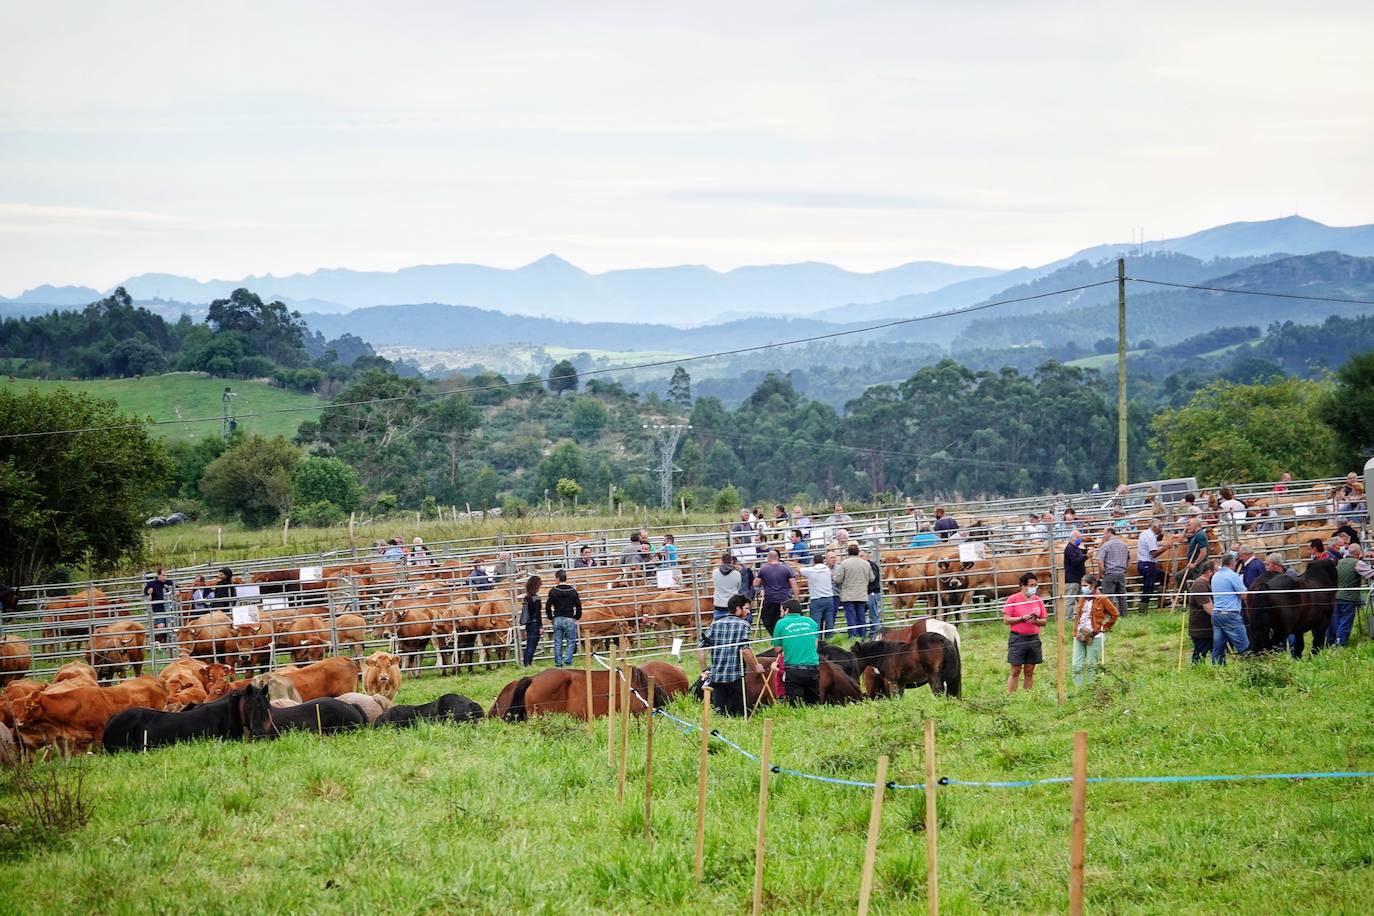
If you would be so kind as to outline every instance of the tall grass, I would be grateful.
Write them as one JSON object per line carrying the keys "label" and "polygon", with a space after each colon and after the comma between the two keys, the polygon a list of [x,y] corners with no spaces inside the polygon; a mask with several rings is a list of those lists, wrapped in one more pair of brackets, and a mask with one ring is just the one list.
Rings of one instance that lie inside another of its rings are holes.
{"label": "tall grass", "polygon": [[[11,911],[203,911],[738,912],[749,907],[758,766],[720,746],[711,756],[705,885],[697,889],[690,878],[698,742],[661,719],[656,730],[654,842],[643,842],[641,725],[631,734],[628,803],[618,811],[603,730],[590,739],[581,723],[552,718],[528,723],[368,731],[322,739],[299,733],[271,743],[188,745],[144,755],[99,756],[88,761],[86,780],[96,810],[89,824],[56,843],[12,851],[0,867]],[[1005,695],[1004,634],[993,627],[972,628],[965,637],[965,699],[951,702],[917,690],[898,700],[842,708],[772,709],[776,762],[813,773],[871,780],[877,755],[891,754],[896,783],[921,781],[921,719],[937,718],[938,773],[969,779],[1031,778],[1069,773],[1073,731],[1088,730],[1090,775],[1374,769],[1374,731],[1367,712],[1374,653],[1368,644],[1299,662],[1281,658],[1175,671],[1177,620],[1160,616],[1126,618],[1109,639],[1110,677],[1074,692],[1062,707],[1055,704],[1052,653],[1031,695]],[[1374,785],[1359,780],[1089,787],[1087,905],[1097,912],[1366,912],[1374,879]],[[942,906],[950,913],[1063,911],[1066,893],[1069,792],[1063,785],[1018,790],[947,787],[938,796]],[[869,798],[863,791],[777,775],[773,780],[765,887],[770,911],[849,912],[856,901]],[[893,791],[885,807],[873,907],[876,913],[910,912],[924,906],[926,816],[920,793]],[[416,701],[452,689],[487,703],[515,671],[508,669],[457,678],[406,682],[400,699]],[[761,722],[716,722],[745,748],[759,748]],[[671,711],[694,721],[698,707],[680,698]]]}

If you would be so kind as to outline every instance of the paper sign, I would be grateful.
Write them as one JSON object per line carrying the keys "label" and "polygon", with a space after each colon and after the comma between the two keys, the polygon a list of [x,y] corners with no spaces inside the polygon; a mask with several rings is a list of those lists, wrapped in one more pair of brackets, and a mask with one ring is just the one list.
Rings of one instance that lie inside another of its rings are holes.
{"label": "paper sign", "polygon": [[681,637],[674,637],[672,647],[671,655],[676,658],[680,658],[683,641]]}
{"label": "paper sign", "polygon": [[299,581],[306,582],[320,581],[323,577],[323,567],[302,567],[299,571]]}
{"label": "paper sign", "polygon": [[237,598],[257,598],[260,594],[260,586],[255,584],[236,585],[235,590]]}
{"label": "paper sign", "polygon": [[233,608],[232,618],[234,626],[245,626],[256,625],[260,623],[260,617],[258,605],[238,605]]}
{"label": "paper sign", "polygon": [[961,562],[973,562],[979,559],[978,544],[966,542],[959,544],[959,558]]}
{"label": "paper sign", "polygon": [[262,608],[269,611],[284,610],[290,606],[287,598],[282,595],[277,597],[264,597],[262,604]]}
{"label": "paper sign", "polygon": [[811,536],[810,543],[814,545],[823,545],[828,543],[830,538],[830,528],[826,527],[814,527],[811,532]]}
{"label": "paper sign", "polygon": [[658,589],[672,589],[676,587],[676,579],[673,571],[669,569],[661,569],[656,572],[656,581]]}
{"label": "paper sign", "polygon": [[1297,504],[1293,507],[1295,516],[1309,516],[1314,514],[1315,508],[1312,504]]}

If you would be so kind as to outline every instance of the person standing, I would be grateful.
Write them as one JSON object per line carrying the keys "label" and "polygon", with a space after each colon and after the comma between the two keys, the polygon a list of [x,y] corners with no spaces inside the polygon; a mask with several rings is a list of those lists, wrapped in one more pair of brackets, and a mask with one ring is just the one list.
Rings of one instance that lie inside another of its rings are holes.
{"label": "person standing", "polygon": [[833,580],[834,554],[815,554],[811,565],[801,567],[801,573],[807,582],[810,615],[823,635],[833,634],[836,620],[835,594]]}
{"label": "person standing", "polygon": [[727,551],[721,555],[719,566],[712,573],[713,603],[713,620],[729,614],[730,600],[740,594],[741,575],[735,564],[733,555]]}
{"label": "person standing", "polygon": [[1106,633],[1112,629],[1120,615],[1115,605],[1107,596],[1096,593],[1098,581],[1095,575],[1086,575],[1082,581],[1082,596],[1078,603],[1072,658],[1072,672],[1074,684],[1078,686],[1092,682],[1101,666]]}
{"label": "person standing", "polygon": [[808,542],[799,528],[793,528],[789,534],[790,545],[788,549],[789,559],[794,560],[803,565],[809,562],[810,551]]}
{"label": "person standing", "polygon": [[760,566],[754,580],[755,588],[763,588],[763,599],[761,619],[765,629],[771,637],[782,613],[781,609],[784,602],[796,597],[797,591],[795,573],[791,567],[781,562],[778,550],[768,550],[766,562]]}
{"label": "person standing", "polygon": [[1099,558],[1102,568],[1101,591],[1108,595],[1119,609],[1124,608],[1126,597],[1126,577],[1129,564],[1129,549],[1124,540],[1119,537],[1113,527],[1104,528],[1103,538],[1099,551]]}
{"label": "person standing", "polygon": [[702,636],[701,647],[710,649],[710,665],[704,673],[712,690],[712,705],[719,714],[735,716],[745,714],[744,673],[741,653],[748,645],[750,633],[748,601],[737,594],[731,598],[726,614],[715,618]]}
{"label": "person standing", "polygon": [[1238,560],[1238,571],[1246,588],[1249,589],[1254,583],[1266,570],[1265,561],[1254,553],[1251,547],[1241,544],[1237,552]]}
{"label": "person standing", "polygon": [[[1163,523],[1157,518],[1152,520],[1149,526],[1141,533],[1137,543],[1137,565],[1142,581],[1141,592],[1137,610],[1142,612],[1147,610],[1157,587],[1161,580],[1157,559],[1162,551],[1160,540],[1163,530]],[[1163,608],[1163,595],[1160,594],[1160,607]]]}
{"label": "person standing", "polygon": [[804,512],[801,506],[793,506],[791,521],[791,525],[795,528],[801,531],[803,539],[809,542],[811,535],[812,521]]}
{"label": "person standing", "polygon": [[935,519],[933,530],[941,539],[947,539],[960,529],[957,521],[951,516],[947,515],[944,507],[936,505],[933,511]]}
{"label": "person standing", "polygon": [[812,705],[820,703],[817,643],[819,627],[811,618],[802,614],[800,602],[793,598],[782,605],[784,615],[778,622],[773,633],[772,645],[780,647],[782,653],[785,694],[790,705]]}
{"label": "person standing", "polygon": [[573,564],[574,568],[591,568],[596,566],[597,562],[593,554],[593,548],[589,545],[585,545],[580,548],[579,555],[575,560]]}
{"label": "person standing", "polygon": [[214,608],[226,611],[236,602],[236,588],[233,582],[233,573],[231,568],[226,567],[219,570],[219,577],[211,590],[211,600]]}
{"label": "person standing", "polygon": [[1353,543],[1348,546],[1345,556],[1336,564],[1337,587],[1334,608],[1328,630],[1327,645],[1347,646],[1353,627],[1357,610],[1363,600],[1363,580],[1357,568],[1363,561],[1362,544]]}
{"label": "person standing", "polygon": [[1215,562],[1206,559],[1199,567],[1199,573],[1191,585],[1188,603],[1189,611],[1188,630],[1193,646],[1192,663],[1197,664],[1207,658],[1212,649],[1214,639],[1212,622],[1213,606],[1211,591],[1211,582],[1215,569]]}
{"label": "person standing", "polygon": [[741,508],[739,514],[739,520],[730,526],[730,545],[736,555],[747,559],[753,556],[755,532],[749,509]]}
{"label": "person standing", "polygon": [[[191,593],[191,609],[198,613],[206,611],[212,607],[213,589],[207,583],[204,575],[197,575],[193,581]],[[182,618],[186,616],[183,610]]]}
{"label": "person standing", "polygon": [[826,524],[832,528],[843,528],[847,530],[853,527],[854,523],[852,516],[845,512],[841,503],[836,502],[834,506],[834,511],[826,520]]}
{"label": "person standing", "polygon": [[673,572],[675,578],[677,577],[678,563],[678,551],[675,544],[675,537],[671,534],[664,534],[662,544],[657,552],[658,562],[662,568]]}
{"label": "person standing", "polygon": [[1186,551],[1186,565],[1185,580],[1190,582],[1196,575],[1196,571],[1199,566],[1208,556],[1210,549],[1210,544],[1200,518],[1196,516],[1190,516],[1185,527]]}
{"label": "person standing", "polygon": [[541,631],[542,603],[539,592],[542,585],[541,577],[534,575],[527,579],[519,622],[525,627],[525,639],[523,655],[523,663],[525,667],[531,666],[536,653]]}
{"label": "person standing", "polygon": [[1022,689],[1028,691],[1032,688],[1034,668],[1044,661],[1040,635],[1040,630],[1047,620],[1047,612],[1043,601],[1038,595],[1038,578],[1032,573],[1026,572],[1020,578],[1020,590],[1006,600],[1003,610],[1003,618],[1010,628],[1007,657],[1010,670],[1008,693],[1016,693],[1018,680],[1022,679]]}
{"label": "person standing", "polygon": [[880,566],[868,551],[861,550],[859,556],[869,564],[873,575],[868,584],[867,607],[867,638],[871,640],[878,638],[881,631],[882,599],[882,572]]}
{"label": "person standing", "polygon": [[169,592],[174,593],[174,585],[168,578],[165,568],[158,568],[153,578],[145,585],[144,594],[149,600],[150,610],[154,620],[155,638],[156,642],[168,642],[172,625],[171,604],[167,597]]}
{"label": "person standing", "polygon": [[1068,606],[1072,606],[1072,601],[1080,594],[1081,583],[1086,573],[1087,552],[1084,548],[1081,532],[1075,529],[1070,532],[1063,553],[1064,584],[1064,596]]}
{"label": "person standing", "polygon": [[576,588],[567,582],[567,571],[559,567],[555,573],[556,583],[549,591],[547,598],[547,616],[552,622],[552,626],[555,667],[568,667],[572,665],[577,646],[578,632],[578,622],[582,615],[582,604]]}
{"label": "person standing", "polygon": [[1212,659],[1215,664],[1225,664],[1226,650],[1228,644],[1237,655],[1246,652],[1250,646],[1243,617],[1242,598],[1246,591],[1243,581],[1235,569],[1236,557],[1228,552],[1221,559],[1219,567],[1214,573],[1211,582],[1213,639]]}
{"label": "person standing", "polygon": [[832,580],[838,592],[838,599],[844,610],[847,633],[852,637],[858,638],[862,634],[867,614],[868,585],[873,573],[868,562],[859,557],[860,550],[857,544],[849,544],[845,558],[833,572]]}

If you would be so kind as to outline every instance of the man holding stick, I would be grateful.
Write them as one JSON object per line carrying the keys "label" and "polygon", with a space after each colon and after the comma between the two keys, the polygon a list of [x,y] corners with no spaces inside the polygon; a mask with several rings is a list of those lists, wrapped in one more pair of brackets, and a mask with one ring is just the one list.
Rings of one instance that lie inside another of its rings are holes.
{"label": "man holding stick", "polygon": [[714,619],[701,640],[702,647],[711,649],[710,669],[703,673],[709,677],[709,685],[712,689],[712,704],[718,712],[724,715],[745,715],[742,651],[747,647],[750,634],[748,598],[737,595],[729,599],[728,613]]}

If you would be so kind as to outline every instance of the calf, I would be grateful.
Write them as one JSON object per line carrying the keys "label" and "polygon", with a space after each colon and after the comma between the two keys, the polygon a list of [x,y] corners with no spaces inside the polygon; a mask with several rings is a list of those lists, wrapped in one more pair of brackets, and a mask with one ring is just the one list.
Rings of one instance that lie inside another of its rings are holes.
{"label": "calf", "polygon": [[92,635],[88,652],[88,663],[97,670],[99,681],[108,683],[118,674],[131,669],[135,677],[142,675],[146,641],[146,629],[141,623],[131,620],[124,620],[97,628]]}
{"label": "calf", "polygon": [[376,652],[363,660],[362,677],[364,692],[369,695],[376,694],[384,696],[389,700],[394,699],[399,689],[402,676],[399,656],[384,652]]}

